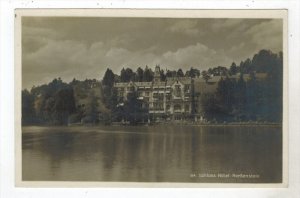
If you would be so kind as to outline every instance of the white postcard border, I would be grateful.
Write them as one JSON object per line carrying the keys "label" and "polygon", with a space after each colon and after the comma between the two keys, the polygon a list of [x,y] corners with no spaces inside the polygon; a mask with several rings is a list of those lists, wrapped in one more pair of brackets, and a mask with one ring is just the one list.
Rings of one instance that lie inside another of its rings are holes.
{"label": "white postcard border", "polygon": [[[231,187],[246,188],[261,188],[288,187],[288,97],[288,52],[287,37],[288,33],[287,20],[287,10],[275,10],[277,9],[269,10],[190,10],[148,9],[16,9],[15,12],[15,181],[17,187],[137,187],[141,187],[188,188],[202,187],[209,188],[227,188]],[[279,18],[283,19],[283,48],[284,64],[283,107],[283,153],[283,166],[282,175],[283,182],[279,184],[275,183],[256,184],[250,183],[246,184],[236,183],[168,183],[164,182],[160,183],[126,182],[62,182],[54,182],[44,181],[36,182],[22,181],[21,176],[21,166],[22,162],[21,155],[21,86],[22,79],[21,68],[21,16],[49,16],[92,17],[145,17],[168,18]]]}

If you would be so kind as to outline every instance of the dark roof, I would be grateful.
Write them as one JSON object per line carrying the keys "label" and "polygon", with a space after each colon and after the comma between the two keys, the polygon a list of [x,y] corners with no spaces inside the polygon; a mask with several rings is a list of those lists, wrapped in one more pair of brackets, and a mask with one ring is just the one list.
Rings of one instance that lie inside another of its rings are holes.
{"label": "dark roof", "polygon": [[135,82],[134,84],[139,87],[143,87],[146,86],[144,87],[152,86],[152,82]]}
{"label": "dark roof", "polygon": [[177,81],[178,81],[183,84],[191,84],[192,79],[189,77],[167,77],[167,85],[171,85]]}
{"label": "dark roof", "polygon": [[212,93],[216,92],[218,85],[218,83],[221,78],[221,76],[214,76],[206,82],[204,79],[200,78],[195,78],[194,81],[194,89],[195,93]]}

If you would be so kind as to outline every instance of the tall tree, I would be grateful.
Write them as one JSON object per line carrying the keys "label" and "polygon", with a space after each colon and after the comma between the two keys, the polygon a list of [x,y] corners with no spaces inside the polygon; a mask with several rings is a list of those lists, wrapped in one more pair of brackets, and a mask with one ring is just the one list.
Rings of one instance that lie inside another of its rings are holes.
{"label": "tall tree", "polygon": [[112,70],[108,69],[107,69],[104,75],[102,82],[103,85],[106,86],[111,87],[109,88],[113,87],[115,78],[114,72],[113,74]]}
{"label": "tall tree", "polygon": [[164,72],[164,70],[160,70],[160,79],[161,81],[165,81],[166,80],[166,76]]}
{"label": "tall tree", "polygon": [[177,72],[175,70],[171,71],[172,70],[167,70],[166,75],[166,77],[176,77]]}
{"label": "tall tree", "polygon": [[64,89],[59,89],[54,95],[47,98],[44,103],[42,111],[42,115],[45,121],[50,124],[60,125],[67,124],[69,116],[76,111],[74,95],[73,90],[72,88],[62,88]]}
{"label": "tall tree", "polygon": [[34,101],[34,96],[26,89],[22,91],[22,125],[33,124],[35,121]]}
{"label": "tall tree", "polygon": [[230,75],[235,75],[237,72],[237,66],[235,62],[233,62],[230,67]]}
{"label": "tall tree", "polygon": [[144,120],[146,116],[147,112],[147,109],[143,108],[143,101],[139,100],[138,97],[138,93],[135,91],[129,94],[128,93],[127,99],[124,105],[124,113],[126,116],[126,120],[130,122],[130,124],[136,124]]}
{"label": "tall tree", "polygon": [[186,77],[190,77],[193,78],[201,76],[200,75],[200,70],[196,69],[192,67],[191,66],[190,70],[187,70],[185,74]]}
{"label": "tall tree", "polygon": [[[103,100],[104,103],[106,107],[108,107],[110,103],[110,99],[112,94],[112,91],[114,83],[115,76],[111,69],[107,69],[103,78],[102,83]],[[123,75],[126,75],[126,74],[123,73]],[[126,78],[124,76],[122,77]]]}
{"label": "tall tree", "polygon": [[241,73],[248,74],[255,69],[253,68],[252,64],[252,61],[248,58],[244,63],[243,61],[243,64],[240,69],[241,69]]}
{"label": "tall tree", "polygon": [[137,71],[136,72],[136,81],[141,82],[143,81],[144,71],[141,67],[138,67]]}
{"label": "tall tree", "polygon": [[94,124],[99,121],[98,116],[98,104],[97,100],[93,91],[90,91],[87,100],[89,102],[87,102],[85,110],[84,115],[83,121],[86,123],[94,123]]}
{"label": "tall tree", "polygon": [[183,71],[181,70],[183,69],[178,69],[177,73],[177,77],[183,77],[184,75]]}
{"label": "tall tree", "polygon": [[205,70],[201,72],[202,77],[205,81],[207,83],[210,78],[211,78],[207,71],[205,71]]}
{"label": "tall tree", "polygon": [[154,76],[153,71],[149,68],[147,67],[149,66],[146,66],[144,71],[143,80],[147,82],[151,82],[152,81]]}
{"label": "tall tree", "polygon": [[234,81],[233,81],[227,77],[225,79],[221,78],[221,79],[218,83],[217,91],[217,95],[219,100],[219,106],[223,109],[222,111],[227,113],[228,115],[232,112],[232,108],[234,104],[234,86],[235,88]]}
{"label": "tall tree", "polygon": [[127,78],[125,69],[123,67],[120,73],[120,81],[122,82],[126,82]]}
{"label": "tall tree", "polygon": [[257,80],[254,72],[251,72],[250,75],[250,79],[247,81],[246,86],[246,97],[247,102],[245,106],[248,116],[249,119],[252,120],[258,120],[256,119],[260,116],[260,112],[259,112],[262,106],[261,95],[262,94],[259,88],[259,84]]}
{"label": "tall tree", "polygon": [[233,89],[233,95],[234,93],[232,104],[236,110],[236,114],[238,114],[239,118],[240,119],[244,120],[247,119],[246,111],[245,113],[247,101],[246,87],[246,83],[243,77],[243,74],[241,74],[237,82],[233,81],[233,85],[235,89]]}

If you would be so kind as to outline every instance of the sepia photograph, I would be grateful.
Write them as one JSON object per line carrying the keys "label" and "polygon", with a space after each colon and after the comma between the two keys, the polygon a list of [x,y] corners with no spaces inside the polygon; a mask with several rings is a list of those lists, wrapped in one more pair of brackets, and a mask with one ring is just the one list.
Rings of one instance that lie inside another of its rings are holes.
{"label": "sepia photograph", "polygon": [[158,10],[135,11],[101,10],[69,11],[19,10],[15,11],[16,31],[16,74],[18,78],[19,107],[17,119],[16,144],[16,177],[19,182],[92,182],[109,184],[120,183],[165,184],[225,184],[286,184],[286,166],[287,156],[284,149],[287,143],[286,106],[285,96],[286,90],[287,55],[286,44],[286,18],[287,14],[285,10],[240,10],[206,11],[200,10],[186,11]]}

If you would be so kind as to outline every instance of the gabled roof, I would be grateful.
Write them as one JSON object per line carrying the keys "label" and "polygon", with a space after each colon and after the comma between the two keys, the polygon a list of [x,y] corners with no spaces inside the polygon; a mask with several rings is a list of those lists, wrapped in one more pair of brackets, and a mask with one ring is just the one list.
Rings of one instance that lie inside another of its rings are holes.
{"label": "gabled roof", "polygon": [[[263,79],[267,78],[267,73],[255,73],[255,78],[260,80]],[[251,79],[251,75],[249,74],[243,74],[243,78],[246,82],[247,81]],[[229,76],[229,78],[238,80],[240,78],[240,74],[235,74],[237,75],[233,75]]]}
{"label": "gabled roof", "polygon": [[152,86],[152,82],[135,82],[135,85],[139,87],[141,87],[146,86],[144,87]]}
{"label": "gabled roof", "polygon": [[167,77],[167,81],[166,85],[173,85],[174,83],[178,81],[183,84],[185,85],[190,84],[191,84],[192,79],[189,77]]}
{"label": "gabled roof", "polygon": [[[207,81],[208,82],[214,83],[219,81],[219,79],[220,81],[222,77],[223,79],[227,77],[223,76],[211,76]],[[194,78],[194,82],[201,82],[206,83],[206,81],[206,80],[201,77],[197,78]]]}
{"label": "gabled roof", "polygon": [[158,86],[162,87],[160,86],[165,86],[166,84],[166,82],[162,81],[158,82],[153,82],[153,86],[155,87]]}
{"label": "gabled roof", "polygon": [[199,93],[215,93],[217,89],[218,85],[218,83],[216,82],[207,82],[207,84],[204,80],[204,82],[200,81],[201,82],[194,82],[194,90],[196,94]]}
{"label": "gabled roof", "polygon": [[126,87],[128,84],[128,82],[122,82],[120,83],[116,83],[115,82],[114,87]]}

